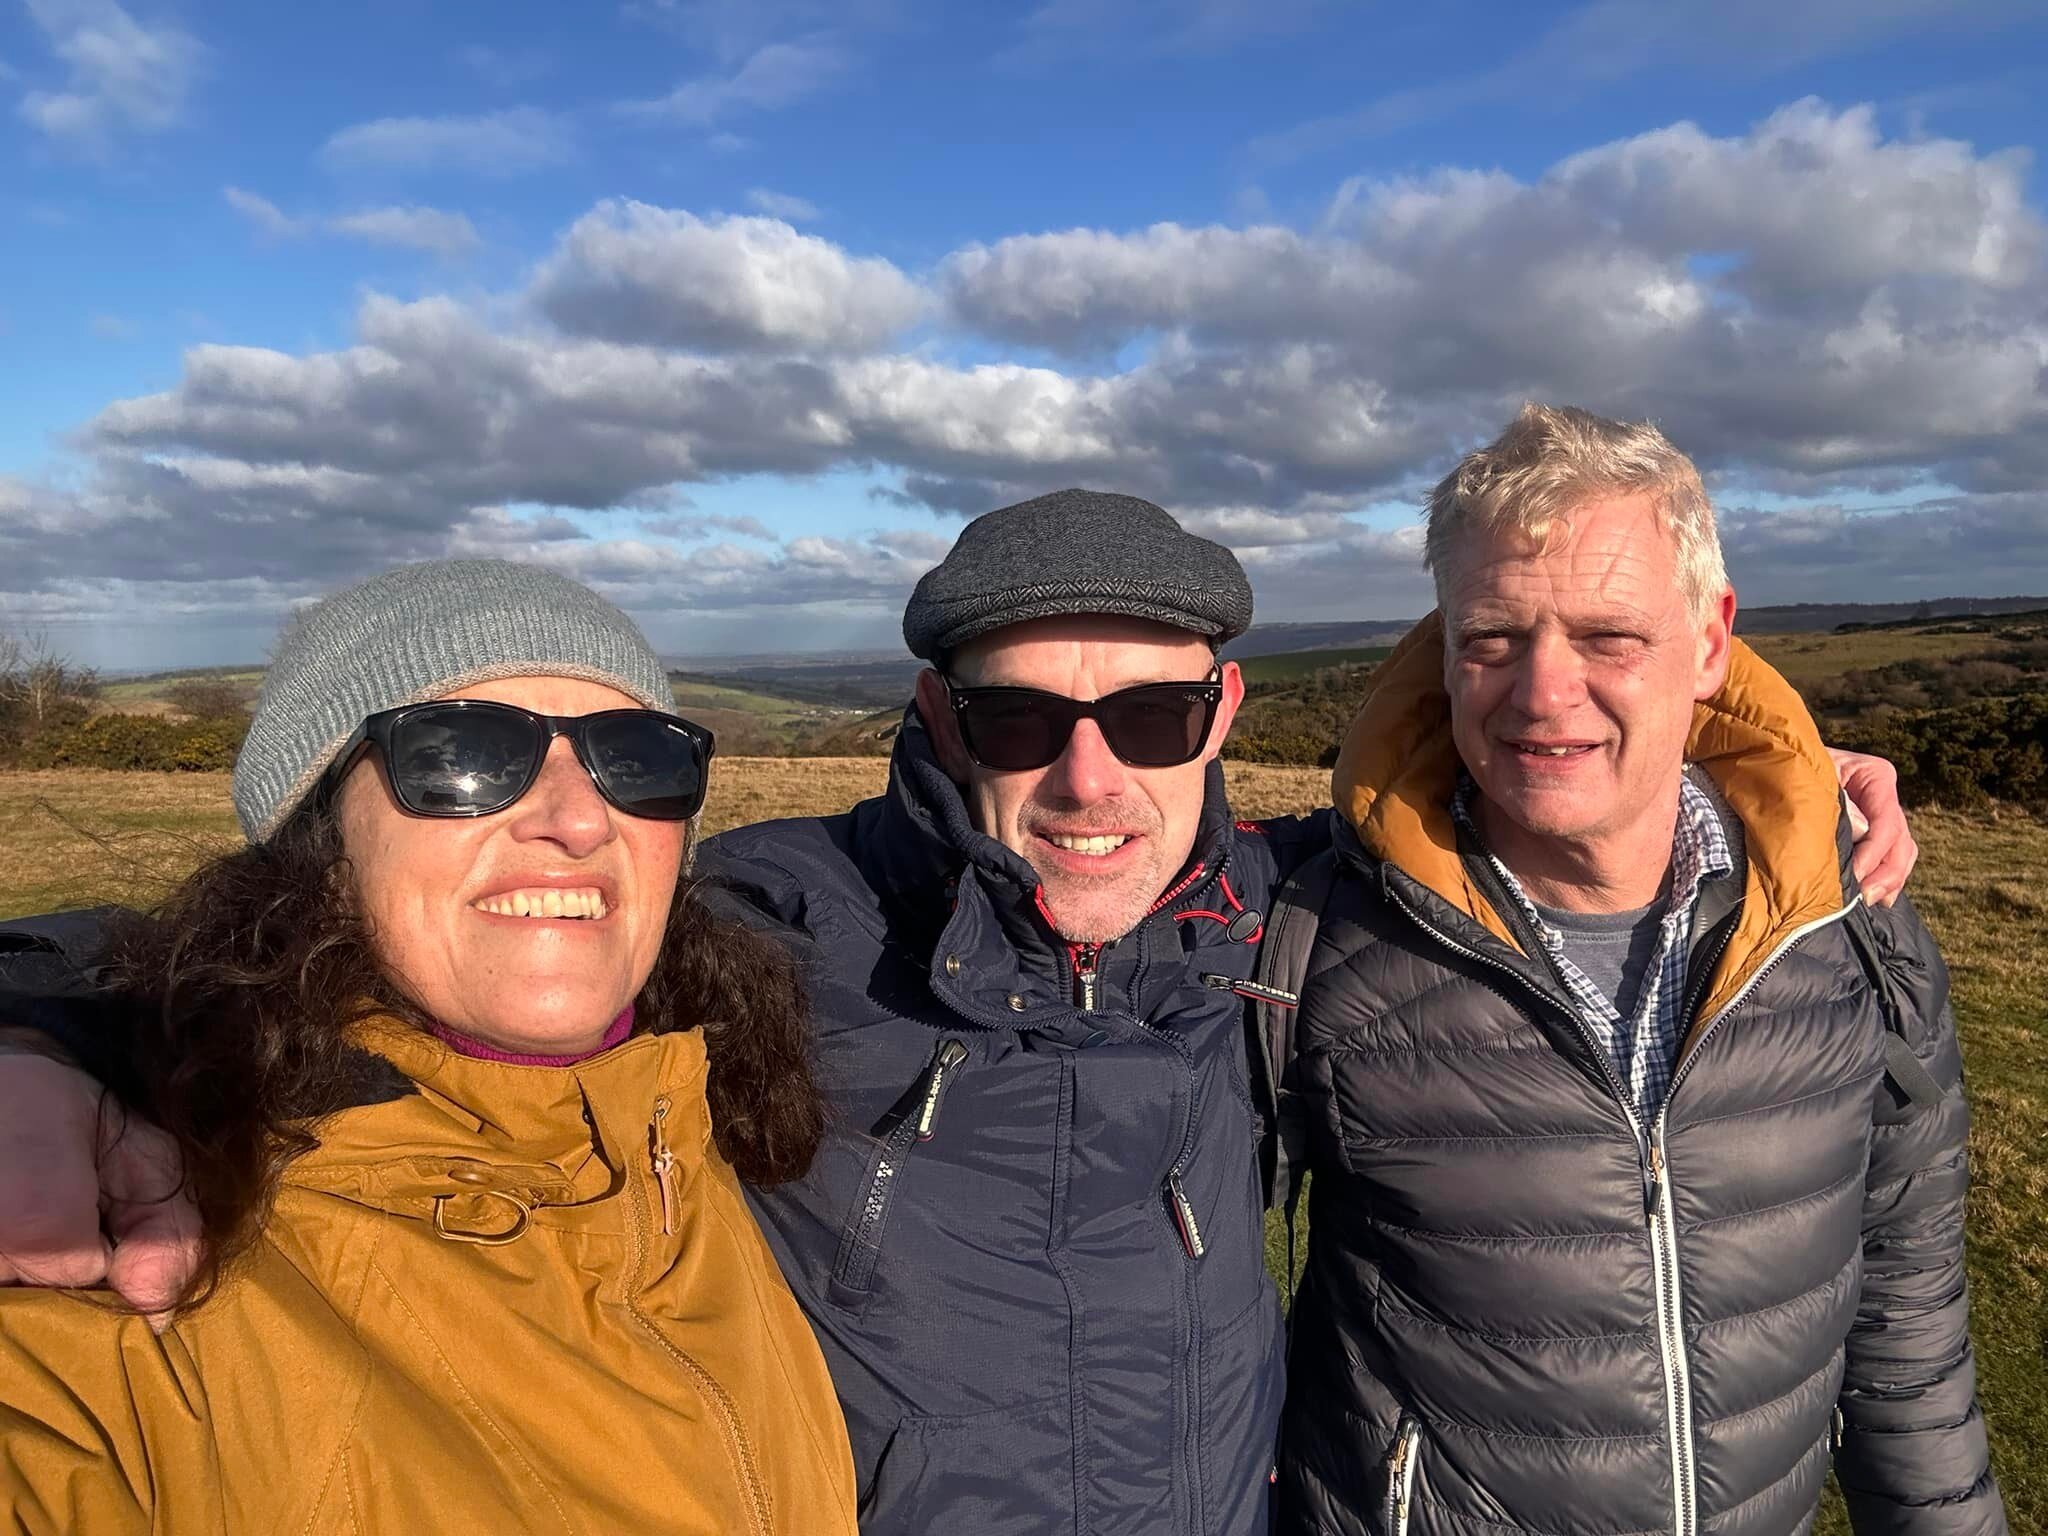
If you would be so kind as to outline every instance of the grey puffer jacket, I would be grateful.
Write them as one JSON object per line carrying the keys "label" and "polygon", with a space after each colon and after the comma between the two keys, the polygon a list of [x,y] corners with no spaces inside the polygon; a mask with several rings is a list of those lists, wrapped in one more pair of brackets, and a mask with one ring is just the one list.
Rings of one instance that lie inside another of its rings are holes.
{"label": "grey puffer jacket", "polygon": [[1978,1533],[2005,1529],[1974,1391],[1962,1257],[1966,1114],[1945,970],[1928,932],[1908,907],[1869,912],[1854,897],[1834,775],[1796,694],[1745,650],[1725,691],[1698,712],[1689,756],[1721,795],[1747,848],[1736,877],[1709,883],[1694,925],[1687,1034],[1665,1108],[1641,1127],[1542,954],[1474,848],[1459,848],[1447,810],[1456,766],[1433,631],[1386,663],[1337,769],[1341,874],[1326,909],[1296,1029],[1293,1106],[1305,1115],[1313,1173],[1308,1271],[1295,1310],[1282,1445],[1280,1531],[1307,1536],[1486,1536],[1509,1529],[1581,1536],[1805,1531],[1832,1457],[1859,1532]]}

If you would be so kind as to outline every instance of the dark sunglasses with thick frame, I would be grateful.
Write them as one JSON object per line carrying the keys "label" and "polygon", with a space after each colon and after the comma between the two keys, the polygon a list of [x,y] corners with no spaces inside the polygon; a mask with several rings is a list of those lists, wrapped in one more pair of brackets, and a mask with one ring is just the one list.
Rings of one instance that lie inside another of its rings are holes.
{"label": "dark sunglasses with thick frame", "polygon": [[546,715],[511,704],[480,700],[437,700],[369,714],[344,745],[324,781],[329,795],[364,752],[375,746],[394,797],[405,811],[425,817],[472,818],[494,814],[513,805],[538,781],[554,738],[564,735],[601,796],[620,812],[645,819],[686,820],[702,809],[715,742],[712,732],[679,716],[644,708],[609,710],[574,716]]}
{"label": "dark sunglasses with thick frame", "polygon": [[1180,767],[1201,755],[1224,693],[1219,669],[1205,681],[1145,683],[1090,700],[1019,686],[959,687],[944,679],[949,702],[967,752],[978,765],[998,771],[1027,771],[1047,767],[1065,751],[1075,725],[1084,718],[1095,722],[1111,752],[1128,766],[1146,768]]}

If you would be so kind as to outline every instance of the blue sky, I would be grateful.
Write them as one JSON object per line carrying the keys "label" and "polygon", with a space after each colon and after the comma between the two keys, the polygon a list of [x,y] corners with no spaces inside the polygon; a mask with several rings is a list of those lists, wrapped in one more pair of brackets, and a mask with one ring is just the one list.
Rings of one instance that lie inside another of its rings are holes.
{"label": "blue sky", "polygon": [[1657,419],[1710,473],[1738,586],[1748,602],[2048,591],[2048,246],[2036,152],[2048,93],[2048,14],[2027,0],[1747,0],[1390,6],[1311,0],[1061,0],[996,7],[917,0],[596,0],[584,5],[363,0],[346,8],[126,0],[0,0],[0,626],[43,628],[80,658],[119,668],[255,658],[289,605],[397,560],[468,551],[548,561],[625,601],[673,653],[890,645],[906,591],[970,513],[1071,482],[1140,492],[1241,551],[1266,619],[1407,616],[1426,607],[1413,510],[1430,480],[1531,396]]}

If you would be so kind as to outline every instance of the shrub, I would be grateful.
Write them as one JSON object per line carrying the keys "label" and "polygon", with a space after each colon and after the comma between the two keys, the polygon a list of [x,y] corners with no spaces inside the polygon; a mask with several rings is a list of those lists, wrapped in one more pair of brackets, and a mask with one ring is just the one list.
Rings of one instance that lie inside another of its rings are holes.
{"label": "shrub", "polygon": [[192,718],[206,720],[237,717],[247,714],[246,690],[240,684],[216,677],[202,677],[181,680],[171,685],[165,692],[165,698],[175,709]]}
{"label": "shrub", "polygon": [[247,727],[247,718],[183,721],[151,716],[104,714],[44,729],[22,744],[14,755],[14,765],[26,768],[87,768],[191,772],[222,771],[230,768]]}
{"label": "shrub", "polygon": [[2048,691],[1986,699],[1944,709],[1888,713],[1840,727],[1834,745],[1888,757],[1899,769],[1901,797],[1908,805],[1935,803],[1958,808],[1974,807],[1993,799],[2029,804],[2048,803]]}

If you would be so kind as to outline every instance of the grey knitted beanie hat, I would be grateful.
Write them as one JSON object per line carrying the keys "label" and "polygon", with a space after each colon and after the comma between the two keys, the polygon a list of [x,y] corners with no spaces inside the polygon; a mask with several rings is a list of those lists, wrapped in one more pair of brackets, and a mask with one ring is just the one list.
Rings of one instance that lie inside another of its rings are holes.
{"label": "grey knitted beanie hat", "polygon": [[543,568],[500,560],[441,560],[397,567],[317,602],[294,617],[284,629],[232,773],[233,800],[243,830],[253,842],[265,841],[309,794],[356,728],[372,713],[434,698],[486,680],[535,675],[574,677],[608,685],[657,710],[673,711],[673,694],[662,662],[631,618],[587,587]]}

